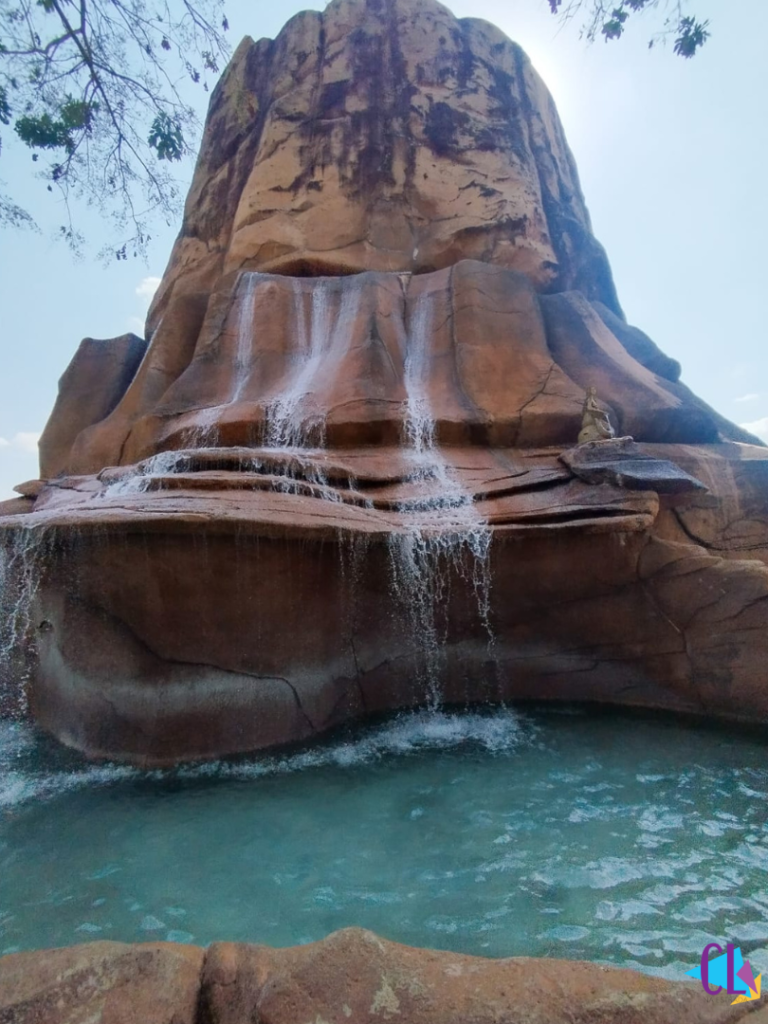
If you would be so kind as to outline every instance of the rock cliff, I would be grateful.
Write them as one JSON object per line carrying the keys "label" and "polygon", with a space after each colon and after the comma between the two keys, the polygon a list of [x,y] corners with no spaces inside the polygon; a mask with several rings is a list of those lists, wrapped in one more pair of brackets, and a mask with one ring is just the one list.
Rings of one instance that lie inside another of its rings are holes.
{"label": "rock cliff", "polygon": [[459,20],[438,3],[407,0],[336,0],[322,12],[308,11],[293,17],[275,40],[243,41],[212,97],[205,135],[179,238],[148,321],[151,331],[170,304],[186,294],[209,294],[222,278],[244,269],[311,277],[372,271],[428,272],[455,264],[461,258],[477,259],[524,272],[542,291],[578,290],[620,312],[606,257],[592,235],[573,160],[551,97],[523,51],[492,25],[476,19]]}
{"label": "rock cliff", "polygon": [[[520,49],[484,22],[457,19],[433,0],[335,0],[323,11],[298,14],[274,41],[243,42],[216,90],[182,228],[148,321],[148,337],[83,342],[66,374],[41,446],[41,477],[0,509],[4,617],[0,640],[0,705],[6,713],[30,713],[56,737],[92,755],[155,763],[229,754],[300,740],[374,712],[425,703],[539,699],[615,702],[738,720],[768,721],[768,450],[708,407],[679,382],[680,368],[622,316],[605,256],[592,236],[574,165],[550,97]],[[587,388],[594,387],[616,432],[635,438],[575,447]]]}

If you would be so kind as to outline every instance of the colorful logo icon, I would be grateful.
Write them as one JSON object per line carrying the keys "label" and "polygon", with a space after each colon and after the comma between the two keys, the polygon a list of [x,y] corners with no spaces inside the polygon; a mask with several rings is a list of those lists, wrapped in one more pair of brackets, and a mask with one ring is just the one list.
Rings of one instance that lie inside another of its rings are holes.
{"label": "colorful logo icon", "polygon": [[[700,966],[688,971],[686,975],[700,980],[707,995],[719,995],[724,989],[730,995],[735,995],[732,1005],[759,999],[761,995],[761,973],[755,978],[752,968],[748,960],[744,960],[740,949],[729,942],[725,952],[718,943],[709,943],[702,952]],[[709,958],[712,951],[720,955]]]}

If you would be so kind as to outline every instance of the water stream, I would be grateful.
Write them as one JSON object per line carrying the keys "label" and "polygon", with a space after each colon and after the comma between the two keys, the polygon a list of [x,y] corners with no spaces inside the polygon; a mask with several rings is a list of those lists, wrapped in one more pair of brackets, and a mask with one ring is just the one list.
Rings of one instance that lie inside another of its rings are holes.
{"label": "water stream", "polygon": [[[286,384],[270,403],[266,411],[265,445],[272,448],[310,448],[309,425],[301,419],[302,404],[309,391],[333,340],[334,319],[331,310],[329,287],[324,278],[321,284],[315,281],[309,292],[310,311],[308,332],[302,279],[292,279],[294,322],[296,326],[296,348],[293,354],[293,363]],[[313,433],[321,435],[315,438],[321,448],[323,444],[324,427],[321,423]],[[337,320],[343,319],[341,308]]]}
{"label": "water stream", "polygon": [[[29,648],[34,642],[34,633],[31,615],[40,580],[40,562],[44,555],[48,538],[44,527],[35,529],[21,526],[10,534],[0,533],[0,714],[15,718],[25,717],[27,710],[27,688],[29,680]],[[8,681],[14,676],[10,692],[2,684]]]}
{"label": "water stream", "polygon": [[445,605],[452,579],[457,577],[471,582],[475,593],[478,615],[486,630],[491,649],[493,640],[489,617],[491,580],[489,556],[492,536],[490,528],[477,510],[472,497],[452,471],[437,443],[435,418],[429,396],[429,384],[433,373],[431,345],[434,315],[432,298],[424,292],[417,297],[405,340],[404,383],[407,397],[404,430],[404,450],[413,467],[413,477],[428,484],[433,496],[403,504],[400,509],[407,515],[405,532],[391,535],[389,544],[393,586],[397,599],[409,612],[412,636],[423,652],[425,680],[431,706],[438,707],[441,698],[440,679],[444,654],[440,617]]}

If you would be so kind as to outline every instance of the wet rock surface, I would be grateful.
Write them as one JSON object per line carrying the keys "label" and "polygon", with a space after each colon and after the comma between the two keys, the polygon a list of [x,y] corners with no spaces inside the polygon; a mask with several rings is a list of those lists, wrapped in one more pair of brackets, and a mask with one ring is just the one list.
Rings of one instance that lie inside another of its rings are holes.
{"label": "wet rock surface", "polygon": [[708,997],[698,983],[673,983],[631,971],[578,962],[524,958],[493,960],[401,946],[362,929],[348,928],[310,945],[283,949],[218,942],[206,950],[163,943],[134,946],[103,942],[65,949],[11,955],[0,959],[0,1019],[9,1024],[135,1024],[294,1024],[298,1021],[332,1024],[368,1024],[373,1021],[396,1020],[416,1024],[618,1024],[732,1024],[746,1019],[759,1024],[766,1014],[766,1001],[731,1006],[729,996]]}
{"label": "wet rock surface", "polygon": [[[704,447],[637,446],[642,452],[678,456],[710,490],[671,495],[584,482],[573,475],[555,451],[467,448],[432,449],[429,476],[400,447],[283,453],[268,449],[191,449],[162,460],[51,482],[37,500],[33,521],[41,546],[30,621],[36,626],[31,710],[45,729],[89,754],[155,763],[241,752],[305,739],[366,714],[423,703],[434,684],[446,703],[524,699],[594,700],[673,709],[725,718],[768,721],[768,699],[763,682],[768,602],[765,525],[754,510],[765,508],[765,449],[752,449],[745,469],[738,444]],[[445,503],[446,480],[460,497],[459,504]],[[31,519],[5,519],[5,529]]]}

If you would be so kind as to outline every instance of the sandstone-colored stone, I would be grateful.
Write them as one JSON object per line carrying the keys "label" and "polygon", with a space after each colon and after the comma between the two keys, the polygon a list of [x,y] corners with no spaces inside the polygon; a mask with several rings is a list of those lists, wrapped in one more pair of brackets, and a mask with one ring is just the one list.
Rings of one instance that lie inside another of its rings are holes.
{"label": "sandstone-colored stone", "polygon": [[547,330],[548,344],[556,362],[584,391],[591,386],[596,387],[598,395],[609,406],[618,435],[629,435],[640,441],[676,443],[711,443],[720,439],[716,424],[703,411],[683,401],[671,392],[670,385],[635,360],[606,326],[582,294],[573,292],[540,297]]}
{"label": "sandstone-colored stone", "polygon": [[681,367],[678,361],[667,357],[644,332],[627,324],[622,318],[598,300],[593,300],[592,306],[607,327],[618,339],[630,355],[654,374],[671,382],[678,382],[681,372]]}
{"label": "sandstone-colored stone", "polygon": [[[682,387],[659,378],[633,359],[580,295],[538,296],[528,278],[519,272],[465,259],[449,269],[419,276],[369,273],[331,279],[295,278],[261,274],[226,280],[205,307],[201,296],[179,298],[165,313],[137,375],[113,413],[79,433],[66,462],[68,473],[93,474],[108,465],[132,464],[159,451],[208,443],[229,446],[258,444],[268,437],[270,416],[283,395],[300,384],[304,392],[294,409],[295,422],[315,444],[321,436],[328,446],[395,444],[406,436],[409,360],[418,360],[425,378],[418,384],[435,425],[435,437],[443,443],[570,447],[580,430],[584,390],[593,383],[607,400],[620,430],[640,441],[674,441],[696,444],[720,439],[722,420],[694,397],[671,391]],[[323,334],[316,359],[307,361],[306,352],[312,330]]]}
{"label": "sandstone-colored stone", "polygon": [[131,426],[138,417],[159,402],[169,387],[186,368],[191,358],[205,310],[206,298],[195,294],[187,294],[169,304],[159,325],[154,331],[146,355],[128,380],[120,402],[110,407],[107,415],[90,421],[82,431],[72,439],[71,452],[67,461],[67,471],[91,471],[123,462],[123,449]]}
{"label": "sandstone-colored stone", "polygon": [[[56,481],[37,498],[35,524],[60,539],[40,562],[40,580],[32,608],[37,656],[28,697],[37,720],[58,738],[90,754],[154,764],[240,752],[311,737],[365,713],[416,705],[424,699],[427,672],[416,593],[393,588],[393,558],[405,557],[413,518],[409,508],[442,493],[442,478],[416,479],[402,447],[291,454],[259,449],[197,450],[177,453],[166,474],[138,478],[130,468]],[[656,493],[579,482],[558,459],[558,453],[470,447],[440,450],[449,472],[473,498],[477,516],[492,532],[488,569],[491,585],[488,623],[484,621],[475,582],[479,568],[468,547],[458,549],[457,561],[434,562],[447,589],[433,620],[443,645],[436,664],[445,703],[524,699],[583,700],[665,708],[727,719],[768,719],[768,695],[761,681],[768,640],[768,568],[757,550],[728,552],[691,543],[679,525],[699,496],[676,495],[677,506],[665,505]],[[731,445],[700,448],[662,445],[639,449],[725,467],[744,450],[763,455],[745,462],[763,472],[768,450]]]}
{"label": "sandstone-colored stone", "polygon": [[46,951],[13,954],[0,958],[0,1020],[5,1024],[164,1024],[196,1024],[198,998],[204,951],[196,947],[161,943],[131,945],[114,942],[97,942]]}
{"label": "sandstone-colored stone", "polygon": [[133,379],[146,350],[146,342],[132,333],[108,340],[83,339],[78,350],[59,382],[59,394],[52,413],[40,439],[40,476],[45,479],[59,475],[66,467],[71,449],[78,435],[88,427],[105,419],[118,404]]}
{"label": "sandstone-colored stone", "polygon": [[[692,542],[723,558],[744,559],[756,558],[768,563],[768,463],[761,457],[762,449],[745,445],[736,444],[728,446],[681,446],[675,450],[675,462],[703,482],[710,492],[706,495],[691,495],[687,500],[675,504],[674,510],[662,517],[656,526],[658,531],[666,530],[665,536],[680,542]],[[648,446],[648,452],[659,455],[664,451],[662,446]]]}
{"label": "sandstone-colored stone", "polygon": [[14,487],[13,490],[22,497],[34,499],[38,497],[46,482],[39,479],[26,481]]}
{"label": "sandstone-colored stone", "polygon": [[308,946],[277,950],[262,946],[215,944],[209,950],[203,974],[203,1005],[209,1024],[238,1024],[257,1020],[262,1024],[320,1024],[369,1024],[373,1021],[401,1021],[408,1024],[672,1024],[723,1024],[745,1020],[754,1007],[730,1006],[728,998],[708,997],[698,984],[674,983],[628,971],[586,963],[524,958],[493,960],[403,946],[358,928],[347,928]]}
{"label": "sandstone-colored stone", "polygon": [[0,957],[0,1020],[5,1024],[300,1024],[367,1024],[377,1021],[398,1021],[408,1024],[734,1024],[743,1021],[762,1024],[768,1009],[765,996],[758,1002],[731,1006],[729,995],[708,996],[697,982],[669,982],[628,970],[588,963],[550,959],[515,958],[495,960],[399,945],[360,928],[346,928],[310,945],[281,949],[236,943],[215,943],[207,950],[164,943],[137,945],[103,942]]}
{"label": "sandstone-colored stone", "polygon": [[13,498],[0,502],[0,516],[12,516],[25,514],[34,511],[34,499],[30,497]]}
{"label": "sandstone-colored stone", "polygon": [[154,328],[172,295],[214,289],[222,275],[241,269],[272,271],[290,275],[354,273],[367,270],[424,272],[449,266],[466,257],[520,270],[541,289],[575,288],[619,311],[606,257],[592,235],[573,160],[551,97],[522,50],[493,26],[477,19],[457,19],[438,2],[335,0],[323,12],[307,11],[292,18],[274,41],[244,39],[212,97],[205,134],[179,237],[148,321]]}
{"label": "sandstone-colored stone", "polygon": [[583,443],[562,453],[559,458],[582,481],[592,484],[607,483],[632,490],[650,490],[662,495],[706,492],[707,487],[668,459],[655,458],[642,450],[641,446],[628,437],[597,440]]}

